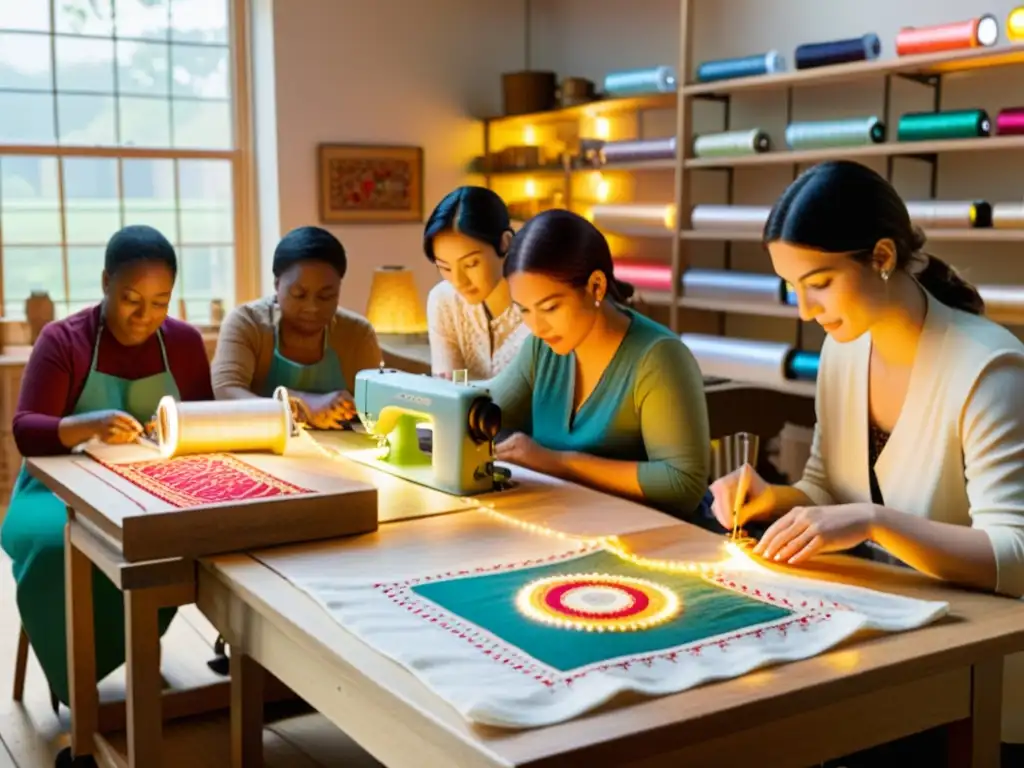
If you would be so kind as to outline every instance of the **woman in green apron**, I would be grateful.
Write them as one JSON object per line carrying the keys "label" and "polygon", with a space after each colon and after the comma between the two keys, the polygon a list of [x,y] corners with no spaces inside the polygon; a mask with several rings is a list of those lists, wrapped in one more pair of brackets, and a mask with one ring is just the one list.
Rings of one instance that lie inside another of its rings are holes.
{"label": "woman in green apron", "polygon": [[286,387],[309,425],[318,429],[339,429],[356,416],[351,391],[357,371],[380,366],[382,357],[376,334],[365,318],[337,306],[342,282],[347,268],[347,256],[341,243],[327,231],[316,227],[302,227],[289,232],[276,247],[273,262],[275,294],[238,307],[228,315],[221,328],[211,370],[217,399],[236,399],[271,396],[277,387]]}
{"label": "woman in green apron", "polygon": [[[117,232],[107,245],[102,281],[104,301],[44,327],[27,364],[12,428],[22,456],[60,455],[91,439],[115,444],[134,441],[154,414],[159,400],[167,394],[181,400],[212,400],[209,369],[202,337],[193,326],[167,317],[178,262],[171,244],[153,228],[133,225]],[[12,560],[18,606],[22,622],[55,698],[68,703],[64,558],[65,505],[22,467],[0,533],[0,545]],[[120,666],[125,658],[123,594],[96,568],[93,573],[97,676],[100,680]],[[175,612],[171,608],[160,615],[161,632],[165,631]]]}

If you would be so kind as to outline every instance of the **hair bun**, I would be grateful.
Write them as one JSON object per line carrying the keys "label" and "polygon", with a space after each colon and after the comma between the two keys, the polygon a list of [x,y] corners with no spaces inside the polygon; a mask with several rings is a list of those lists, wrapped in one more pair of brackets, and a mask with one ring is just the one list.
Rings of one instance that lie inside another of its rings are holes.
{"label": "hair bun", "polygon": [[632,284],[619,280],[613,276],[612,279],[614,298],[621,303],[625,303],[631,300],[635,293],[635,288]]}

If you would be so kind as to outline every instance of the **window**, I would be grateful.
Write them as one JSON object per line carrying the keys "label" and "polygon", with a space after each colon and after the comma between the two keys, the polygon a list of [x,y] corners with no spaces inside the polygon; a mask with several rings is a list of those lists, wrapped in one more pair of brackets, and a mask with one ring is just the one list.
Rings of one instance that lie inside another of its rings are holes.
{"label": "window", "polygon": [[141,222],[158,228],[174,244],[180,260],[173,313],[199,323],[209,321],[211,300],[220,299],[228,309],[235,303],[236,250],[239,246],[239,179],[243,179],[238,104],[246,83],[236,62],[231,6],[243,7],[241,0],[0,0],[0,311],[7,319],[24,319],[25,301],[33,290],[47,290],[61,317],[100,300],[104,247],[110,236],[122,226]]}

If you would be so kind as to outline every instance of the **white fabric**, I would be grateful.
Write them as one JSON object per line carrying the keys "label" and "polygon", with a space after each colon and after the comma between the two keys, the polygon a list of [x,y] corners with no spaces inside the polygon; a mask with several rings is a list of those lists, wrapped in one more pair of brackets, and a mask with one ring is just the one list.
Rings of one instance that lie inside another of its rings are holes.
{"label": "white fabric", "polygon": [[[986,319],[946,307],[928,293],[928,309],[901,415],[874,468],[886,507],[945,523],[972,526],[987,532],[996,557],[999,592],[1019,598],[1024,592],[1024,344],[1003,327]],[[819,505],[871,502],[868,468],[868,374],[871,346],[870,333],[843,345],[826,338],[817,381],[816,408],[817,418],[810,457],[801,480],[795,485]],[[1024,702],[1018,700],[1024,690],[1024,658],[1008,660],[1004,682],[1003,740],[1024,743]]]}
{"label": "white fabric", "polygon": [[[318,602],[340,625],[383,654],[400,663],[469,720],[482,724],[515,728],[539,727],[575,718],[625,691],[664,696],[718,679],[733,678],[769,664],[804,659],[823,652],[861,630],[905,631],[930,623],[948,612],[948,603],[922,601],[846,586],[781,575],[744,560],[727,562],[715,577],[737,589],[760,590],[774,601],[788,601],[797,614],[730,634],[640,656],[619,658],[562,673],[501,642],[499,638],[444,610],[387,574],[369,573],[363,577],[329,577],[293,572],[289,579]],[[460,563],[460,574],[474,575],[476,567],[487,572],[539,565],[537,559],[571,559],[596,552],[593,546],[568,550],[565,542],[538,536],[522,551],[526,566],[505,566],[492,562]],[[458,577],[458,574],[419,573],[413,583]],[[645,577],[657,581],[657,573],[652,571]]]}
{"label": "white fabric", "polygon": [[428,296],[427,314],[433,374],[450,373],[455,370],[468,369],[469,380],[485,380],[493,378],[512,361],[529,333],[517,308],[512,304],[497,318],[490,318],[482,304],[472,305],[463,300],[449,282],[441,281],[432,288]]}

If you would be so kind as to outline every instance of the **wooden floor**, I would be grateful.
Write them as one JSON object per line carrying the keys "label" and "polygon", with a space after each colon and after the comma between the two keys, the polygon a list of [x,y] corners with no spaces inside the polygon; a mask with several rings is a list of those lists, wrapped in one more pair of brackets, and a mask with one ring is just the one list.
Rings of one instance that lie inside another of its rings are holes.
{"label": "wooden floor", "polygon": [[[20,624],[16,607],[10,560],[0,551],[0,768],[52,768],[56,754],[67,744],[68,711],[62,707],[59,719],[50,706],[47,684],[35,659],[31,654],[23,703],[17,705],[11,698],[15,657]],[[304,768],[329,767],[361,768],[381,765],[319,715],[305,715],[272,723],[263,732],[267,768]],[[163,676],[173,687],[187,687],[221,680],[205,664],[213,657],[212,644],[217,634],[197,609],[191,606],[181,609],[163,640]],[[226,714],[218,716],[172,723],[165,727],[165,765],[188,765],[192,768],[220,768],[229,765],[229,722]],[[101,699],[123,698],[124,672],[119,669],[101,684]],[[124,750],[124,737],[114,739],[115,744]]]}

